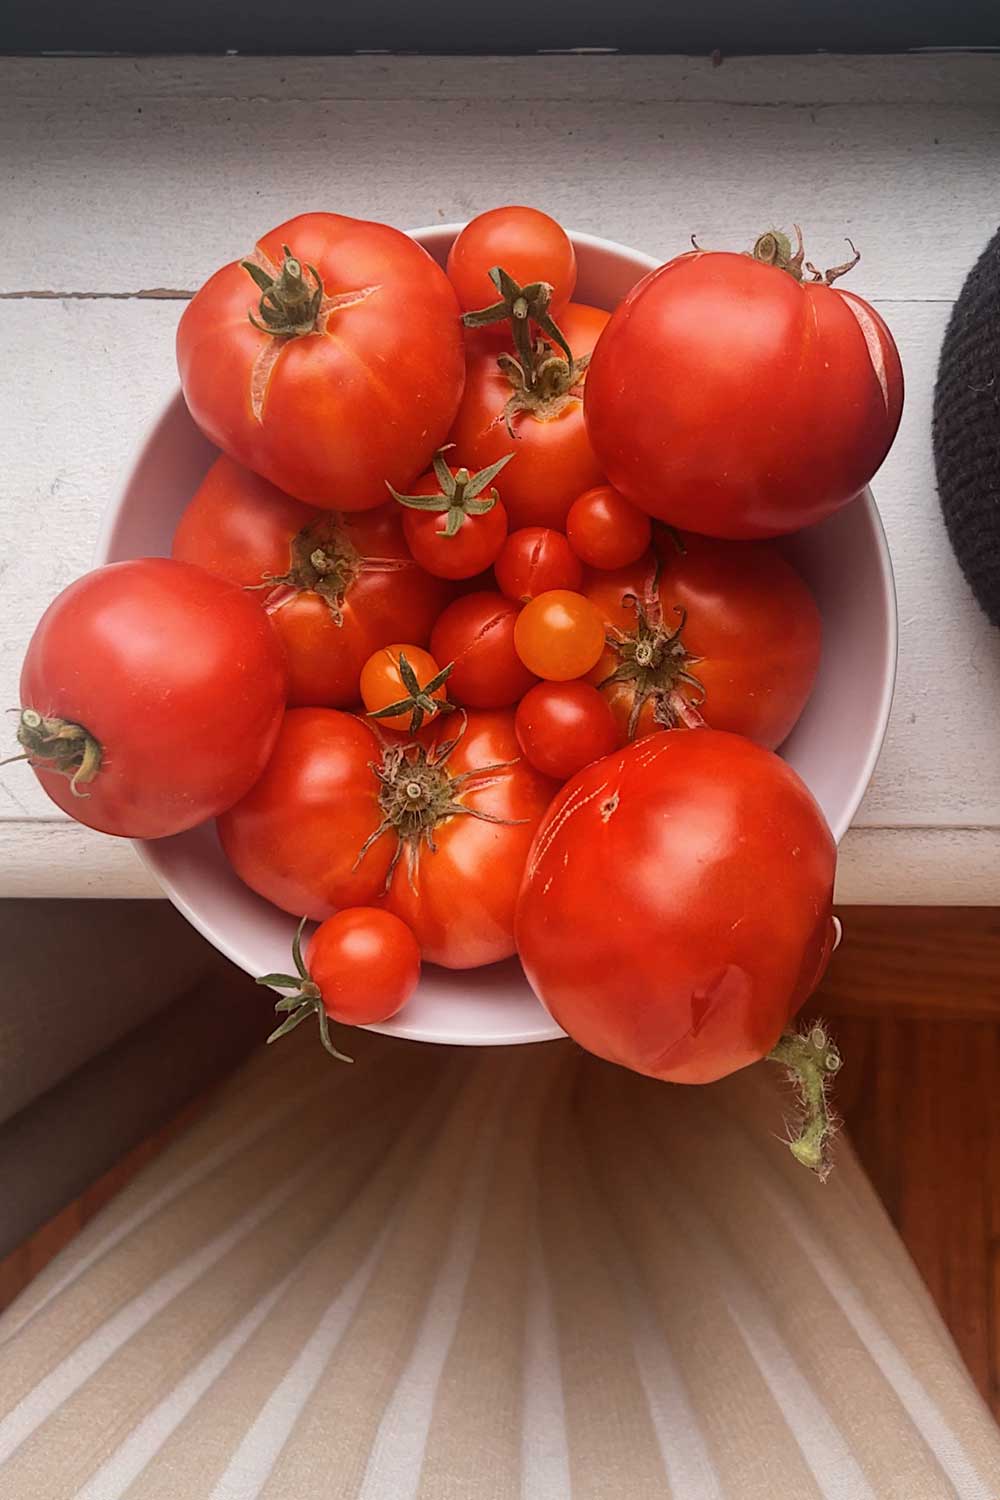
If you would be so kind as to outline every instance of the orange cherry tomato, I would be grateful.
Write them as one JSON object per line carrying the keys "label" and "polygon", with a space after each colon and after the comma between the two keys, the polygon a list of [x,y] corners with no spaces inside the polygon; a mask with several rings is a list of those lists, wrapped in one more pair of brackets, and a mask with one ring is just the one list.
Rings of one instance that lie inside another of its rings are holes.
{"label": "orange cherry tomato", "polygon": [[535,677],[524,664],[515,649],[514,636],[518,610],[510,600],[493,591],[480,591],[460,597],[443,612],[432,632],[431,649],[436,659],[454,664],[448,682],[449,695],[455,702],[471,708],[503,708],[515,704],[535,681]]}
{"label": "orange cherry tomato", "polygon": [[497,301],[497,291],[489,277],[489,271],[498,265],[523,286],[541,281],[553,288],[550,309],[557,315],[568,302],[576,285],[577,267],[574,249],[568,235],[554,219],[534,208],[510,205],[487,211],[473,218],[460,232],[450,250],[447,263],[447,275],[455,290],[463,312],[476,311]]}
{"label": "orange cherry tomato", "polygon": [[589,764],[614,750],[618,744],[618,729],[608,703],[598,690],[585,681],[541,682],[527,692],[516,709],[515,726],[518,741],[526,758],[538,770],[554,779],[566,780]]}
{"label": "orange cherry tomato", "polygon": [[[504,471],[503,498],[511,528],[543,526],[561,529],[571,504],[581,493],[604,480],[604,473],[591,447],[584,423],[582,394],[588,371],[574,371],[571,385],[533,407],[511,411],[512,439],[504,417],[515,388],[492,352],[481,351],[468,354],[465,391],[450,436],[469,467],[483,468],[513,449],[515,456]],[[605,311],[571,302],[557,320],[576,360],[591,353],[610,317]]]}
{"label": "orange cherry tomato", "polygon": [[537,676],[550,681],[566,681],[583,676],[594,667],[605,649],[605,630],[600,610],[582,595],[565,590],[552,590],[540,595],[524,607],[516,621],[514,636],[515,648],[524,665]]}
{"label": "orange cherry tomato", "polygon": [[509,535],[494,565],[494,573],[500,589],[507,597],[520,603],[526,603],[539,594],[554,589],[579,590],[583,579],[583,570],[580,562],[562,533],[546,527],[526,527]]}
{"label": "orange cherry tomato", "polygon": [[[443,672],[434,658],[427,651],[411,644],[393,644],[373,653],[362,669],[360,679],[361,698],[370,717],[376,719],[380,727],[415,734],[427,719],[436,717],[440,710],[437,706],[447,699],[447,669]],[[395,714],[386,711],[394,708],[398,710]]]}
{"label": "orange cherry tomato", "polygon": [[628,501],[609,485],[602,485],[585,492],[571,505],[566,522],[566,532],[569,543],[575,555],[592,568],[613,569],[623,567],[639,559],[649,547],[651,539],[651,522],[649,516]]}

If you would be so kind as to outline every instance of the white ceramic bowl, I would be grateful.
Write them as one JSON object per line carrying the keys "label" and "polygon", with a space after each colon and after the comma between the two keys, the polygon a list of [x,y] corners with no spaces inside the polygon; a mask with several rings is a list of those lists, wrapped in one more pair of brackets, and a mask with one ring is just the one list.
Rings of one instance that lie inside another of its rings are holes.
{"label": "white ceramic bowl", "polygon": [[[814,694],[782,752],[815,794],[838,841],[847,829],[871,777],[888,722],[895,673],[897,617],[890,560],[882,526],[869,491],[821,525],[784,540],[783,548],[813,589],[823,615],[823,660]],[[242,885],[223,857],[212,825],[136,847],[174,904],[208,940],[251,975],[287,970],[295,921]],[[192,422],[178,393],[146,439],[119,494],[106,513],[97,551],[97,563],[168,553],[175,524],[216,453]],[[458,973],[427,967],[416,996],[397,1019],[373,1029],[423,1041],[473,1045],[529,1043],[563,1034],[532,995],[515,959],[486,969]],[[576,299],[612,310],[631,286],[657,264],[653,258],[588,234],[572,234],[580,266]],[[442,265],[460,225],[440,225],[410,232]]]}

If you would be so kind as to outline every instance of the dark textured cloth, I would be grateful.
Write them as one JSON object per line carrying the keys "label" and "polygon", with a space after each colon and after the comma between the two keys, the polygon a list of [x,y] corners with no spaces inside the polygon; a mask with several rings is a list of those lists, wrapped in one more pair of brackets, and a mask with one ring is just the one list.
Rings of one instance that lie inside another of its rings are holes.
{"label": "dark textured cloth", "polygon": [[935,460],[941,507],[954,551],[976,598],[994,625],[1000,627],[1000,230],[971,270],[954,308],[943,343],[935,395],[933,431]]}

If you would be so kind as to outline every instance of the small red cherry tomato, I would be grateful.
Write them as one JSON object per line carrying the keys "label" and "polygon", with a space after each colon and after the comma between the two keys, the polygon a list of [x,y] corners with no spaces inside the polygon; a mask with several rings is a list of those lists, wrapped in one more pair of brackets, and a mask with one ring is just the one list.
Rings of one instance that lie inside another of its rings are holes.
{"label": "small red cherry tomato", "polygon": [[498,708],[512,706],[534,684],[535,677],[518,656],[514,641],[518,608],[508,599],[498,593],[483,591],[459,597],[443,612],[432,632],[431,649],[436,659],[454,663],[448,682],[449,694],[453,701],[472,708]]}
{"label": "small red cherry tomato", "polygon": [[528,691],[517,707],[515,728],[519,744],[526,758],[537,770],[555,779],[566,780],[589,764],[614,750],[618,744],[618,729],[608,703],[598,690],[586,682],[540,682]]}
{"label": "small red cherry tomato", "polygon": [[456,292],[463,312],[476,311],[497,301],[497,292],[489,277],[490,270],[500,265],[513,279],[526,286],[536,282],[546,282],[553,288],[550,307],[557,314],[568,302],[576,285],[577,267],[573,246],[567,234],[555,220],[537,209],[510,205],[484,212],[471,220],[458,235],[450,250],[447,263],[447,274]]}
{"label": "small red cherry tomato", "polygon": [[471,578],[488,568],[497,558],[505,542],[508,528],[507,514],[492,481],[509,460],[510,454],[472,475],[466,467],[450,468],[440,452],[434,459],[434,469],[417,481],[411,494],[401,494],[390,487],[390,492],[403,509],[403,530],[413,558],[430,574],[452,580]]}
{"label": "small red cherry tomato", "polygon": [[602,569],[616,569],[634,562],[644,554],[651,542],[651,523],[649,517],[607,484],[585,491],[572,505],[567,516],[566,531],[571,548],[578,558],[592,567]]}
{"label": "small red cherry tomato", "polygon": [[526,603],[539,594],[554,589],[579,590],[583,579],[582,565],[562,533],[546,527],[526,527],[509,534],[494,565],[496,580],[502,592],[509,598],[519,603]]}
{"label": "small red cherry tomato", "polygon": [[325,1012],[331,1019],[353,1025],[379,1024],[397,1013],[412,996],[420,977],[420,950],[411,930],[389,911],[368,907],[344,909],[318,926],[308,945],[306,962],[311,978],[318,987]]}
{"label": "small red cherry tomato", "polygon": [[585,596],[566,590],[551,590],[537,597],[524,607],[516,621],[514,641],[517,654],[528,669],[536,675],[550,681],[565,681],[585,675],[595,666],[605,648],[605,631],[600,611]]}
{"label": "small red cherry tomato", "polygon": [[321,923],[311,938],[304,961],[301,952],[302,921],[293,942],[294,974],[265,974],[256,982],[293,992],[276,1003],[276,1012],[283,1020],[267,1040],[274,1041],[314,1014],[318,1016],[321,1042],[332,1055],[342,1061],[352,1061],[332,1043],[326,1018],[352,1025],[373,1025],[388,1020],[406,1004],[418,984],[421,966],[420,949],[412,932],[398,917],[380,908],[360,907],[344,909]]}
{"label": "small red cherry tomato", "polygon": [[447,697],[448,668],[442,671],[434,657],[422,649],[410,644],[392,644],[374,653],[364,665],[360,678],[360,693],[369,717],[376,719],[381,727],[415,734],[426,720],[437,716]]}

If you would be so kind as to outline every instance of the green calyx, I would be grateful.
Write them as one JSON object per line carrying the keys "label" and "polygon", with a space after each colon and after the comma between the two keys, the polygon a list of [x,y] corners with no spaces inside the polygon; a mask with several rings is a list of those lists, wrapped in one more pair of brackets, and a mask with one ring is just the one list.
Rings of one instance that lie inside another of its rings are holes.
{"label": "green calyx", "polygon": [[369,566],[403,566],[402,562],[364,559],[353,545],[337,514],[331,513],[310,524],[297,534],[291,543],[288,572],[280,575],[265,575],[260,585],[250,586],[255,589],[269,589],[277,594],[279,602],[283,602],[282,591],[313,591],[325,600],[336,625],[343,624],[343,606],[346,595],[359,573]]}
{"label": "green calyx", "polygon": [[396,845],[384,883],[387,891],[404,850],[408,854],[410,879],[414,881],[417,862],[423,849],[436,853],[434,832],[438,825],[451,817],[470,816],[480,820],[508,826],[525,820],[507,820],[465,803],[465,795],[492,786],[516,761],[491,763],[453,775],[447,763],[466,732],[467,717],[462,710],[460,726],[453,737],[429,749],[420,743],[384,744],[381,763],[371,763],[379,785],[379,803],[383,819],[361,848],[353,866],[357,870],[369,849],[385,834],[394,834]]}
{"label": "green calyx", "polygon": [[433,466],[440,488],[438,495],[406,495],[397,491],[386,480],[386,486],[393,498],[407,508],[429,512],[446,513],[447,518],[444,533],[445,538],[455,537],[467,517],[486,514],[494,508],[500,498],[496,488],[490,488],[487,494],[483,493],[513,456],[513,452],[473,474],[463,466],[453,472],[443,456],[447,449],[441,449],[434,455]]}
{"label": "green calyx", "polygon": [[759,236],[749,254],[756,261],[785,271],[798,281],[820,282],[828,286],[852,269],[860,259],[860,253],[848,237],[847,242],[851,246],[852,257],[849,261],[821,272],[810,262],[805,261],[802,233],[800,225],[793,225],[797,243],[793,251],[791,239],[784,232],[774,229],[769,230]]}
{"label": "green calyx", "polygon": [[824,1181],[832,1167],[831,1145],[839,1123],[829,1101],[830,1083],[843,1062],[823,1023],[815,1022],[801,1032],[786,1032],[767,1056],[768,1060],[783,1066],[798,1095],[799,1116],[790,1127],[788,1146],[794,1158]]}
{"label": "green calyx", "polygon": [[[589,362],[589,355],[576,360],[565,337],[549,312],[553,287],[543,281],[522,286],[499,266],[491,269],[489,275],[500,295],[499,300],[488,307],[464,315],[463,322],[470,327],[481,327],[504,321],[510,322],[514,352],[501,354],[497,362],[513,389],[504,411],[507,429],[514,437],[513,418],[520,412],[531,412],[538,420],[550,420],[558,416],[573,395]],[[532,325],[539,330],[540,338],[533,337]]]}
{"label": "green calyx", "polygon": [[11,760],[25,759],[34,767],[56,772],[69,778],[72,795],[83,798],[89,794],[80,789],[94,780],[101,769],[102,749],[95,737],[82,725],[54,716],[44,716],[30,708],[23,708],[20,713],[17,737],[24,753]]}
{"label": "green calyx", "polygon": [[602,688],[617,683],[628,684],[632,694],[627,737],[634,738],[642,710],[647,701],[653,700],[653,718],[665,728],[696,727],[704,722],[698,710],[705,700],[705,687],[690,669],[699,659],[688,652],[682,639],[687,613],[678,607],[679,622],[671,629],[664,624],[659,593],[659,569],[654,567],[642,597],[628,594],[623,601],[635,611],[636,621],[633,630],[625,631],[613,626],[605,638],[616,659],[615,669],[598,685]]}
{"label": "green calyx", "polygon": [[267,1039],[268,1045],[288,1033],[313,1014],[318,1018],[320,1037],[324,1047],[333,1057],[342,1062],[350,1063],[354,1060],[338,1050],[331,1039],[328,1019],[319,988],[311,978],[302,956],[301,941],[307,918],[302,917],[293,940],[292,951],[296,974],[273,973],[258,977],[255,983],[275,989],[288,989],[295,992],[276,1001],[275,1012],[285,1017]]}
{"label": "green calyx", "polygon": [[422,687],[411,664],[404,653],[400,651],[397,664],[401,680],[407,695],[379,710],[370,711],[368,717],[374,719],[388,719],[410,713],[410,721],[407,727],[411,734],[416,734],[427,719],[455,711],[455,706],[447,701],[434,698],[433,694],[446,683],[454,668],[454,662],[450,663]]}
{"label": "green calyx", "polygon": [[252,260],[243,260],[241,264],[261,292],[256,316],[252,310],[247,314],[253,327],[276,337],[294,337],[315,333],[323,298],[323,284],[318,272],[312,264],[304,268],[299,260],[293,256],[288,246],[283,246],[284,259],[277,275],[273,276]]}

